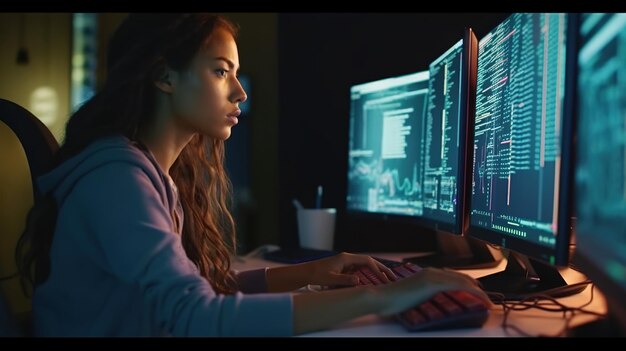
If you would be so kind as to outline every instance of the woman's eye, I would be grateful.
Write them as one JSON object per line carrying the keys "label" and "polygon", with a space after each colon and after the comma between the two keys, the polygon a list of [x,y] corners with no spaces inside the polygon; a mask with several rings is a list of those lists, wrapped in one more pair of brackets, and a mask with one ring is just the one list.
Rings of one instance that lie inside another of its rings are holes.
{"label": "woman's eye", "polygon": [[223,69],[216,69],[215,71],[218,76],[221,77],[225,77],[227,72],[228,72],[227,70]]}

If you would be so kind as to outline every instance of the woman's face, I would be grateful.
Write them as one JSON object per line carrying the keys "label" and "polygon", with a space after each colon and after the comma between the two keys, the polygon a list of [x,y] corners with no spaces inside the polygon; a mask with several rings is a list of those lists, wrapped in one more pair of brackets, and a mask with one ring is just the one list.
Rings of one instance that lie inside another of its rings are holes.
{"label": "woman's face", "polygon": [[232,127],[237,124],[240,111],[238,106],[241,102],[245,101],[247,97],[237,77],[239,66],[238,50],[232,35],[226,30],[218,28],[211,35],[205,48],[199,50],[191,62],[189,67],[181,72],[173,72],[171,81],[172,85],[172,108],[176,124],[216,139],[225,140],[230,137]]}

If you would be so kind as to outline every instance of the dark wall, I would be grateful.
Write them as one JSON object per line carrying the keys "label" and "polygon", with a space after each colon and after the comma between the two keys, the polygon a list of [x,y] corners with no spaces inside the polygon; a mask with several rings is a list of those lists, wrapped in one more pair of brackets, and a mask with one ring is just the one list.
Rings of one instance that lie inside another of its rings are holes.
{"label": "dark wall", "polygon": [[[236,162],[247,164],[248,171],[247,187],[238,186],[234,189],[236,198],[240,206],[236,212],[240,253],[245,253],[260,245],[278,242],[278,155],[278,94],[277,13],[227,13],[226,15],[240,26],[240,32],[237,40],[241,67],[240,73],[249,77],[250,88],[248,94],[250,98],[248,111],[240,120],[241,125],[233,128],[233,139],[226,142],[227,157],[234,158],[246,157],[237,152],[236,148],[231,147],[233,153],[228,151],[230,146],[234,146],[238,139],[246,144],[248,158]],[[237,129],[246,125],[247,131]],[[235,136],[239,131],[241,135]]]}
{"label": "dark wall", "polygon": [[445,13],[431,14],[348,14],[279,14],[278,22],[279,68],[279,183],[280,245],[297,246],[297,229],[292,199],[297,198],[306,206],[313,206],[317,185],[324,185],[324,206],[338,208],[338,219],[335,245],[338,249],[358,251],[411,251],[432,249],[434,245],[434,233],[410,225],[349,216],[344,212],[345,204],[349,111],[349,87],[354,84],[426,70],[430,62],[461,38],[466,25],[472,27],[479,38],[509,15],[500,13],[478,14]]}

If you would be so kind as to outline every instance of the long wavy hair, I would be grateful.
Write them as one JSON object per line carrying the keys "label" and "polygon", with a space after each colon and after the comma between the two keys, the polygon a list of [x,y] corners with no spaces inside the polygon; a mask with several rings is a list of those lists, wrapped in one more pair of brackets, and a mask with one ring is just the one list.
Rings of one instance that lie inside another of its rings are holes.
{"label": "long wavy hair", "polygon": [[[51,169],[80,152],[97,139],[108,136],[121,134],[134,141],[138,141],[139,134],[153,123],[156,89],[154,82],[166,65],[172,69],[180,71],[187,68],[195,54],[206,46],[210,35],[218,28],[225,29],[236,37],[237,27],[223,17],[215,14],[131,14],[121,25],[112,37],[107,57],[107,78],[102,89],[71,116],[67,124],[64,142],[56,155]],[[185,215],[185,220],[181,239],[187,255],[197,266],[202,276],[210,282],[217,292],[229,294],[238,290],[230,268],[230,261],[236,247],[235,225],[229,209],[232,196],[231,184],[223,167],[224,151],[224,141],[197,134],[182,151],[170,170],[170,174],[177,186]],[[24,290],[29,295],[31,289],[47,280],[50,269],[50,252],[59,208],[51,194],[47,194],[38,200],[29,213],[26,228],[19,241],[16,250],[16,259]]]}

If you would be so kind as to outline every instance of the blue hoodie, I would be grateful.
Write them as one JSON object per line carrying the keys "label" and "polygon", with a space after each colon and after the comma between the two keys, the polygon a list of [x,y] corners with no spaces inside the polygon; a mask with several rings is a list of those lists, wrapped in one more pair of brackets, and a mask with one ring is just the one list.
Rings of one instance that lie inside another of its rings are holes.
{"label": "blue hoodie", "polygon": [[[57,223],[50,253],[51,265],[49,278],[35,289],[33,299],[35,335],[48,336],[276,336],[293,335],[292,294],[267,294],[263,271],[244,272],[238,276],[243,291],[262,293],[226,295],[217,294],[207,280],[200,275],[197,268],[187,257],[182,246],[180,234],[181,226],[176,227],[172,215],[182,216],[175,188],[149,152],[142,151],[125,137],[117,136],[97,141],[38,180],[42,190],[53,194],[59,207]],[[255,289],[253,280],[262,281]]]}

